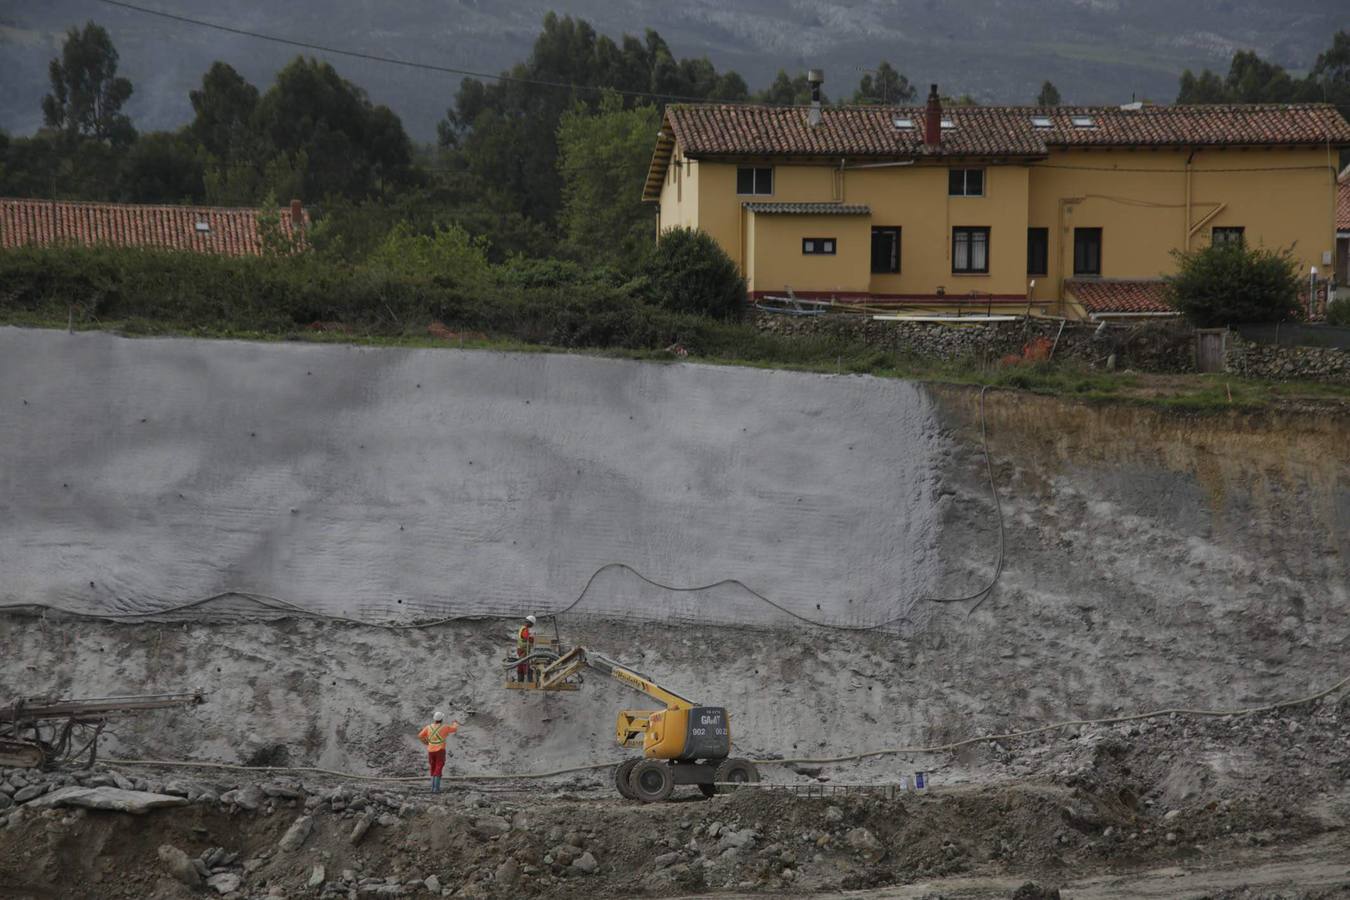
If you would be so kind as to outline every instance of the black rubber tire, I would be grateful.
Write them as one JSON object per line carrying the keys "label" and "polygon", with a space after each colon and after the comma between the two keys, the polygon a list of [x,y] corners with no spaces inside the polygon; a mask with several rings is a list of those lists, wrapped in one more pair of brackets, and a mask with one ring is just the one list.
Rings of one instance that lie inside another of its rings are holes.
{"label": "black rubber tire", "polygon": [[674,776],[668,763],[658,760],[644,759],[633,767],[630,777],[630,788],[637,799],[645,803],[662,802],[670,797],[674,787]]}
{"label": "black rubber tire", "polygon": [[700,791],[705,798],[711,798],[717,795],[717,789],[714,784],[706,783],[699,783],[698,787]]}
{"label": "black rubber tire", "polygon": [[[754,764],[747,759],[731,758],[724,761],[718,765],[715,773],[714,780],[719,783],[755,783],[760,781],[760,774]],[[725,792],[735,790],[735,788],[719,787],[718,791]]]}
{"label": "black rubber tire", "polygon": [[615,785],[620,794],[626,799],[636,800],[637,796],[633,793],[630,783],[631,772],[641,759],[629,759],[619,764],[615,771]]}

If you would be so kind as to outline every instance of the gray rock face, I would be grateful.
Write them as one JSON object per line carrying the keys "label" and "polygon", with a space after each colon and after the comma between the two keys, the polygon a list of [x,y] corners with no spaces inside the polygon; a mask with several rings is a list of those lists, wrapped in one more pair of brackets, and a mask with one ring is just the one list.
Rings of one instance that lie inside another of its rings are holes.
{"label": "gray rock face", "polygon": [[866,828],[857,828],[848,832],[846,839],[847,844],[854,849],[867,861],[874,862],[880,859],[884,854],[884,848],[875,836]]}
{"label": "gray rock face", "polygon": [[324,865],[319,864],[314,866],[307,884],[308,887],[313,888],[317,887],[323,884],[326,879],[326,871]]}
{"label": "gray rock face", "polygon": [[598,868],[598,862],[590,851],[584,851],[572,864],[572,868],[584,874],[593,874]]}
{"label": "gray rock face", "polygon": [[190,857],[181,850],[171,845],[161,845],[156,853],[170,875],[184,884],[192,888],[198,888],[202,886],[203,880]]}
{"label": "gray rock face", "polygon": [[189,801],[185,797],[136,791],[127,791],[119,788],[106,786],[90,788],[67,786],[58,789],[34,801],[32,805],[39,808],[61,806],[113,811],[141,815],[155,809],[187,805]]}

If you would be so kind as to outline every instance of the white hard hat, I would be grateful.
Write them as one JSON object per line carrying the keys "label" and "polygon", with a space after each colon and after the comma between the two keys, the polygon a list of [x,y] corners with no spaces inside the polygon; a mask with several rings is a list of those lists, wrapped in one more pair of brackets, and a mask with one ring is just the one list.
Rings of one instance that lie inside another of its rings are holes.
{"label": "white hard hat", "polygon": [[439,722],[443,721],[444,717],[443,713],[438,710],[433,713],[433,722]]}
{"label": "white hard hat", "polygon": [[532,624],[536,624],[536,618],[533,614],[525,616],[526,621]]}

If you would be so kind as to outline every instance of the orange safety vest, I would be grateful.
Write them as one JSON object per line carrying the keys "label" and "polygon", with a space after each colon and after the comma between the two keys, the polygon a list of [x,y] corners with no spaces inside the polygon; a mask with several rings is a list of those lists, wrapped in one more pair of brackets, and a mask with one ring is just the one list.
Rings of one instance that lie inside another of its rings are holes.
{"label": "orange safety vest", "polygon": [[458,727],[450,725],[432,723],[425,727],[419,735],[431,751],[444,748],[447,736],[456,732]]}
{"label": "orange safety vest", "polygon": [[527,623],[519,629],[517,636],[517,648],[518,652],[530,649],[534,643],[534,639]]}

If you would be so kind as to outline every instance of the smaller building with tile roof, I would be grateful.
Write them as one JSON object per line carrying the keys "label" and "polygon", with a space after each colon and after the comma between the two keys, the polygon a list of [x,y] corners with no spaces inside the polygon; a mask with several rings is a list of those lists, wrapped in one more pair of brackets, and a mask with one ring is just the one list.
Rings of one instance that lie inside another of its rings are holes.
{"label": "smaller building with tile roof", "polygon": [[[252,208],[178,206],[33,199],[0,198],[0,249],[68,244],[145,248],[236,256],[261,255],[264,250],[259,218],[268,211]],[[309,215],[297,199],[286,209],[276,211],[281,235],[288,240],[303,239],[309,225]]]}
{"label": "smaller building with tile roof", "polygon": [[1350,124],[1328,104],[1080,107],[944,107],[936,85],[922,107],[723,104],[677,104],[667,107],[642,196],[657,207],[658,233],[681,226],[703,229],[740,265],[753,299],[781,296],[912,309],[916,312],[1027,311],[1075,317],[1168,315],[1161,280],[1175,270],[1175,254],[1225,240],[1291,250],[1303,270],[1331,268],[1337,240],[1335,150],[1350,145]]}

